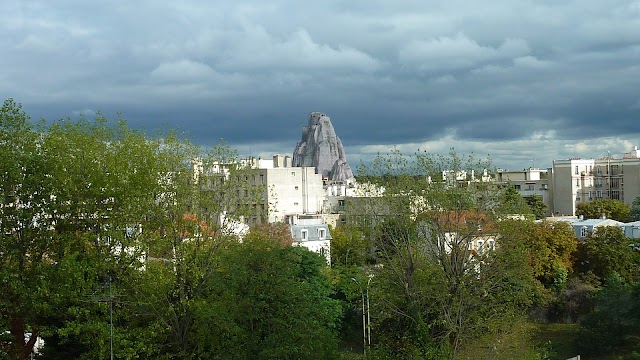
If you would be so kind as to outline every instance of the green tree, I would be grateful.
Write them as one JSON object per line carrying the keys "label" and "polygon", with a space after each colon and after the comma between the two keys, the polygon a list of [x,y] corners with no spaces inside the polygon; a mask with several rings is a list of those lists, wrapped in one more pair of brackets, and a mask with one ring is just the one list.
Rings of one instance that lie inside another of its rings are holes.
{"label": "green tree", "polygon": [[576,206],[576,215],[589,219],[599,218],[604,215],[605,217],[622,222],[627,222],[630,217],[631,207],[620,200],[610,199],[597,199],[587,203],[581,203]]}
{"label": "green tree", "polygon": [[271,239],[254,237],[242,243],[230,243],[221,256],[218,271],[207,281],[208,295],[199,301],[194,313],[196,319],[193,331],[197,346],[194,351],[198,358],[259,359],[299,359],[334,358],[337,354],[337,332],[341,310],[338,301],[330,299],[331,289],[329,279],[325,272],[327,266],[324,258],[301,247],[282,247]]}
{"label": "green tree", "polygon": [[358,171],[371,179],[380,179],[380,185],[385,188],[383,220],[377,222],[375,236],[375,248],[380,266],[376,273],[376,297],[381,303],[376,313],[381,340],[380,347],[387,347],[398,356],[411,357],[453,357],[466,342],[481,335],[491,327],[509,323],[504,319],[518,317],[523,306],[528,305],[533,283],[526,251],[522,243],[500,236],[497,223],[516,214],[526,214],[528,210],[521,197],[510,196],[509,190],[476,176],[491,168],[489,161],[457,155],[453,150],[448,157],[419,153],[413,157],[405,156],[398,152],[376,158],[371,167]]}
{"label": "green tree", "polygon": [[534,276],[545,288],[560,287],[566,282],[568,274],[573,270],[573,262],[578,243],[575,234],[569,224],[562,222],[549,222],[514,221],[503,224],[502,233],[508,233],[513,237],[518,237],[526,245],[530,265]]}
{"label": "green tree", "polygon": [[515,214],[527,214],[531,213],[531,209],[528,205],[528,200],[520,195],[516,189],[511,186],[509,186],[502,192],[500,202],[504,212],[511,212]]}
{"label": "green tree", "polygon": [[331,241],[331,262],[332,266],[364,266],[368,257],[369,249],[369,244],[362,231],[355,227],[350,227],[343,225],[341,225],[331,229],[332,240]]}
{"label": "green tree", "polygon": [[633,287],[615,272],[607,278],[603,288],[598,291],[594,301],[595,305],[593,310],[580,321],[581,329],[579,340],[579,346],[586,352],[594,354],[612,353],[616,347],[624,345],[629,334],[634,330],[640,329],[640,325],[634,306],[637,302],[637,298],[634,298]]}
{"label": "green tree", "polygon": [[542,197],[533,195],[534,196],[529,196],[525,197],[525,201],[526,201],[533,214],[535,215],[536,219],[542,219],[546,216],[547,212],[547,205],[543,201]]}
{"label": "green tree", "polygon": [[632,203],[631,208],[629,219],[629,221],[640,221],[640,196],[637,196]]}
{"label": "green tree", "polygon": [[593,273],[598,279],[602,280],[606,279],[614,273],[619,274],[623,279],[630,280],[638,276],[638,271],[640,271],[640,254],[630,246],[632,241],[624,236],[622,229],[618,227],[608,226],[597,228],[597,230],[578,245],[577,262],[577,267],[581,273]]}
{"label": "green tree", "polygon": [[71,356],[93,358],[109,350],[108,308],[113,308],[114,301],[105,288],[119,291],[129,278],[134,277],[141,265],[138,260],[144,248],[142,240],[146,235],[133,230],[154,212],[154,188],[158,182],[157,162],[153,156],[158,144],[146,140],[143,135],[129,130],[123,122],[114,124],[99,116],[92,122],[82,118],[79,122],[56,121],[49,125],[41,123],[34,129],[19,105],[7,100],[2,109],[2,148],[3,173],[0,178],[2,189],[0,251],[3,255],[0,271],[4,296],[0,302],[0,312],[13,338],[7,352],[11,358],[28,358],[32,344],[23,342],[24,332],[31,331],[33,341],[38,336],[45,338],[49,353],[55,352],[56,345],[67,346],[72,343],[77,351]]}

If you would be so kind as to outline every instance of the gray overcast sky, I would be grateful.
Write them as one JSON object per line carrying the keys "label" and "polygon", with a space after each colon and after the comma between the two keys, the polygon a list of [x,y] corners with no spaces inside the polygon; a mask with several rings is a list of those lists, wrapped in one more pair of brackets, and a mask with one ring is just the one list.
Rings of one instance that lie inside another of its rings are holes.
{"label": "gray overcast sky", "polygon": [[20,101],[31,116],[53,119],[100,111],[110,117],[122,112],[132,127],[148,129],[175,128],[186,132],[192,142],[209,146],[223,138],[245,156],[292,152],[311,111],[327,112],[341,138],[352,166],[395,147],[407,153],[422,149],[445,154],[452,146],[460,153],[490,154],[496,166],[515,170],[531,166],[549,167],[553,158],[617,156],[640,144],[640,0],[553,0],[435,1],[413,0],[338,0],[316,1],[283,0],[91,1],[84,0],[30,1],[0,0],[0,98]]}

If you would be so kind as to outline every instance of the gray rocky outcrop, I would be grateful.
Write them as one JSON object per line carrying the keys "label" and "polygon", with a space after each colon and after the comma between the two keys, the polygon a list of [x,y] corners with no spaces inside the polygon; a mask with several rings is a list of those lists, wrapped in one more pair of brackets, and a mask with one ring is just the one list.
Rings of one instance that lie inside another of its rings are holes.
{"label": "gray rocky outcrop", "polygon": [[293,155],[293,166],[300,167],[314,166],[318,173],[332,181],[350,182],[354,181],[353,173],[347,162],[343,146],[337,135],[329,117],[323,113],[317,112],[311,112],[309,118],[309,124],[303,128],[302,138],[295,148]]}

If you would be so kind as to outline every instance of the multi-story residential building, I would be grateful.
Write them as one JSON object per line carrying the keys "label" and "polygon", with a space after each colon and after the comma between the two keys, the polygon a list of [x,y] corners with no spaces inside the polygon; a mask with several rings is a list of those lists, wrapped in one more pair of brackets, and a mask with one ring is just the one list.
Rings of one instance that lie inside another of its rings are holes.
{"label": "multi-story residential building", "polygon": [[263,197],[260,204],[255,204],[262,212],[269,215],[264,219],[253,218],[248,222],[278,222],[283,221],[292,223],[289,219],[293,216],[301,214],[316,214],[321,212],[325,198],[322,176],[316,173],[315,167],[292,167],[290,156],[275,155],[271,160],[259,159],[249,159],[245,160],[251,168],[247,173],[245,180],[254,185],[266,186],[266,193]]}
{"label": "multi-story residential building", "polygon": [[596,199],[614,199],[623,201],[630,205],[636,197],[640,195],[640,151],[636,145],[633,150],[625,154],[622,159],[609,156],[598,159],[582,159],[576,158],[565,160],[554,160],[550,178],[550,185],[552,193],[552,203],[554,214],[560,214],[575,215],[575,209],[578,204],[592,201]]}
{"label": "multi-story residential building", "polygon": [[552,199],[549,187],[549,182],[548,169],[530,168],[517,171],[510,171],[501,169],[497,169],[496,178],[497,183],[510,183],[524,198],[536,196],[541,198],[543,202],[547,207],[548,216],[551,214],[552,203]]}
{"label": "multi-story residential building", "polygon": [[304,215],[292,217],[291,220],[290,229],[293,240],[293,245],[304,247],[325,257],[326,261],[330,264],[331,236],[330,230],[328,226],[321,215]]}

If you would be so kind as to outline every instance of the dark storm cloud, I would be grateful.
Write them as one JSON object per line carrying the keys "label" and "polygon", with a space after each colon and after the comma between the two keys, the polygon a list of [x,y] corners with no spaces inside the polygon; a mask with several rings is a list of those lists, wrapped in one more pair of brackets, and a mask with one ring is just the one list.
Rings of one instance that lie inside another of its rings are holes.
{"label": "dark storm cloud", "polygon": [[490,153],[501,167],[549,166],[552,159],[601,153],[607,149],[585,144],[604,143],[619,155],[640,141],[638,80],[640,75],[640,0],[587,1],[500,1],[477,3],[456,0],[433,4],[418,0],[301,2],[297,1],[187,1],[170,3],[117,1],[102,3],[69,0],[52,3],[45,1],[0,3],[0,98],[13,97],[36,117],[56,118],[101,112],[110,117],[121,111],[133,126],[150,130],[170,127],[184,131],[192,141],[209,146],[222,138],[240,150],[253,153],[292,152],[310,111],[322,111],[330,115],[351,159],[364,159],[395,147],[411,152],[418,148],[442,152],[454,145],[460,152]]}

